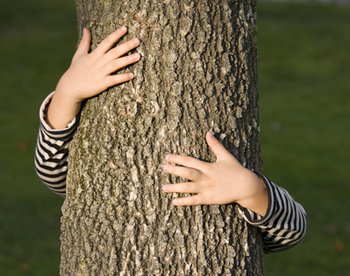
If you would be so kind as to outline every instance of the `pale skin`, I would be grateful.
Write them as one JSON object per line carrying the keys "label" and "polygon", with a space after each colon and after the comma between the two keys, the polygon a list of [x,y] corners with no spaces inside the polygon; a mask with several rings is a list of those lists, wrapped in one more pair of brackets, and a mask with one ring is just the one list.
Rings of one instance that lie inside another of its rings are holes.
{"label": "pale skin", "polygon": [[[256,174],[242,166],[233,155],[228,152],[209,131],[206,135],[206,141],[217,158],[217,162],[211,163],[205,162],[191,157],[171,154],[165,157],[168,164],[163,167],[164,172],[188,179],[190,182],[163,185],[163,190],[167,193],[189,193],[194,195],[173,200],[174,205],[178,206],[193,205],[211,205],[236,203],[262,216],[266,214],[268,203],[268,196],[265,186]],[[64,129],[80,111],[82,102],[101,93],[110,87],[129,81],[135,76],[131,73],[116,74],[117,71],[140,60],[140,54],[136,53],[127,55],[131,51],[140,45],[140,39],[134,38],[120,45],[113,47],[127,32],[127,28],[123,26],[103,40],[97,48],[90,53],[91,35],[89,29],[84,29],[82,39],[72,60],[70,67],[60,79],[47,112],[47,123],[54,129]]]}

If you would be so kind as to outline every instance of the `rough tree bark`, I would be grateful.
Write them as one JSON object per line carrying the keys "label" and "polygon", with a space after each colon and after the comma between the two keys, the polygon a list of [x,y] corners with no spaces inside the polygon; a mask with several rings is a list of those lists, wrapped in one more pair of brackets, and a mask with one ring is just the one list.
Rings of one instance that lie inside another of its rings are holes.
{"label": "rough tree bark", "polygon": [[257,80],[256,0],[237,1],[141,0],[120,1],[114,0],[76,0],[77,5],[79,30],[86,26],[93,32],[92,48],[96,47],[100,41],[117,28],[125,24],[129,27],[128,39],[135,36],[141,38],[142,44],[137,51],[143,55],[142,60],[131,69],[137,77],[131,82],[116,87],[88,101],[82,113],[79,127],[70,146],[70,152],[67,197],[62,208],[61,263],[61,275],[263,275],[263,264],[261,240],[259,232],[246,224],[234,204],[219,206],[174,207],[171,203],[172,195],[165,194],[160,187],[166,183],[179,181],[161,172],[165,156],[169,153],[185,154],[209,161],[216,161],[205,142],[205,131],[212,130],[226,147],[248,168],[257,170],[261,168],[259,137]]}

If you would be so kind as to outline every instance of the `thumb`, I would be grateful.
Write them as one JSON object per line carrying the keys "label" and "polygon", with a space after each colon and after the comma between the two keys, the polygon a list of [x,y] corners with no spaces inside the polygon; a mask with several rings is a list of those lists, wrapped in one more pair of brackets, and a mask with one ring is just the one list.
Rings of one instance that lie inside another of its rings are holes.
{"label": "thumb", "polygon": [[85,55],[89,52],[90,48],[91,39],[91,35],[90,31],[86,28],[84,28],[83,31],[83,35],[78,47],[75,54],[73,58],[74,59],[83,55]]}
{"label": "thumb", "polygon": [[206,140],[210,148],[217,157],[217,161],[219,161],[226,158],[228,156],[232,156],[225,148],[214,136],[211,132],[207,132],[206,135]]}

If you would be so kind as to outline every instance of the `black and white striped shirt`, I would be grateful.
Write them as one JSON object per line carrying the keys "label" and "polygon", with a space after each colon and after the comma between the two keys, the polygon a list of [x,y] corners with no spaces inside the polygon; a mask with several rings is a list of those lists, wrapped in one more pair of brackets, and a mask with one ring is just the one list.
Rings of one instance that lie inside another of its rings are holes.
{"label": "black and white striped shirt", "polygon": [[[240,213],[247,222],[261,230],[264,243],[264,252],[267,253],[285,250],[295,245],[301,241],[305,235],[306,231],[306,214],[302,206],[293,199],[286,190],[276,185],[263,175],[258,174],[264,183],[268,192],[269,202],[266,215],[262,217],[249,210],[239,206]],[[43,103],[40,109],[40,125],[35,156],[35,165],[36,171],[39,177],[46,186],[54,192],[64,197],[66,192],[66,178],[68,167],[68,145],[78,125],[78,119],[74,118],[70,124],[65,129],[59,130],[52,129],[46,122],[46,111],[52,97],[51,93]]]}

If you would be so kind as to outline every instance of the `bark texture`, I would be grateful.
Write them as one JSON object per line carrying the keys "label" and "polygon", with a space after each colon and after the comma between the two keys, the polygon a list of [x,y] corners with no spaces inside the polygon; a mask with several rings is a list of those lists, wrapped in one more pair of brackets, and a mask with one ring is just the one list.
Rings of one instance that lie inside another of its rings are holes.
{"label": "bark texture", "polygon": [[132,82],[115,87],[88,101],[81,117],[80,125],[70,146],[70,152],[67,197],[62,208],[61,263],[61,275],[263,275],[263,264],[261,239],[257,230],[250,227],[243,221],[234,204],[221,206],[175,207],[170,203],[174,196],[165,194],[162,190],[162,185],[180,181],[174,177],[170,177],[162,172],[165,156],[170,153],[184,154],[210,161],[216,161],[205,142],[205,131],[214,131],[223,144],[248,168],[259,170],[261,166],[259,139],[256,31],[256,1],[242,1],[132,0],[128,1],[106,0],[76,0],[79,28],[89,27],[93,35],[92,48],[96,47],[101,40],[120,26],[126,24],[130,30],[126,40],[136,36],[143,42],[137,51],[143,55],[142,60],[132,68],[136,77]]}

